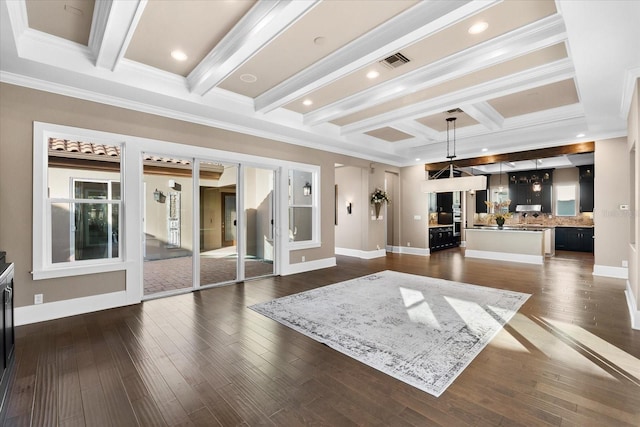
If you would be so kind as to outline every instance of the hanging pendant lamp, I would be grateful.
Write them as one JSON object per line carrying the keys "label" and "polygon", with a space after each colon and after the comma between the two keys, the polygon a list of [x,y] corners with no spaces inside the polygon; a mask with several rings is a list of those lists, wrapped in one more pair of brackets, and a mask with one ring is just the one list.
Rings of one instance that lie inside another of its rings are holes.
{"label": "hanging pendant lamp", "polygon": [[[486,176],[480,175],[473,175],[459,169],[455,168],[453,160],[456,156],[455,152],[456,138],[455,140],[456,117],[446,117],[447,125],[447,159],[449,159],[449,165],[421,183],[421,191],[427,193],[433,193],[486,190]],[[450,151],[450,127],[453,131],[453,152]],[[450,171],[448,178],[439,179],[446,171]],[[458,170],[460,174],[457,178],[454,175],[454,170]]]}
{"label": "hanging pendant lamp", "polygon": [[535,161],[536,165],[536,180],[533,182],[532,189],[535,192],[541,192],[542,190],[542,186],[539,180],[538,179],[537,173],[538,167],[538,161],[537,158]]}

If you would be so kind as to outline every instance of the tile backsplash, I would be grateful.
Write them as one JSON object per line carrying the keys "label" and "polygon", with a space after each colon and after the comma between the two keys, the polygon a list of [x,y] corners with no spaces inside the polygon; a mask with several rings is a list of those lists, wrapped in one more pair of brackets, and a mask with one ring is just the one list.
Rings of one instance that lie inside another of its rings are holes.
{"label": "tile backsplash", "polygon": [[[525,225],[529,224],[533,225],[556,226],[594,226],[593,213],[589,212],[570,217],[560,216],[554,216],[547,214],[541,214],[537,217],[534,217],[530,214],[524,215],[517,213],[513,213],[511,218],[507,218],[504,225]],[[491,214],[479,213],[481,214],[474,214],[474,224],[491,225],[496,225]]]}

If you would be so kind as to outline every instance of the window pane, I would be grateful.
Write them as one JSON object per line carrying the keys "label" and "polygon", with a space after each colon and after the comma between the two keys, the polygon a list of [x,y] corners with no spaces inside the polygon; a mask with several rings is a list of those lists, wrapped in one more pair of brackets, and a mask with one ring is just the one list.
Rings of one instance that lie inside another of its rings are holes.
{"label": "window pane", "polygon": [[52,203],[51,208],[51,245],[52,263],[56,263],[96,259],[102,259],[117,258],[119,253],[119,241],[118,234],[120,217],[119,216],[120,209],[118,204],[102,203]]}
{"label": "window pane", "polygon": [[295,241],[295,242],[312,240],[312,207],[289,207],[289,241]]}
{"label": "window pane", "polygon": [[313,180],[313,176],[312,172],[295,170],[291,170],[289,174],[289,205],[312,205],[313,201],[312,194],[313,190],[312,186]]}

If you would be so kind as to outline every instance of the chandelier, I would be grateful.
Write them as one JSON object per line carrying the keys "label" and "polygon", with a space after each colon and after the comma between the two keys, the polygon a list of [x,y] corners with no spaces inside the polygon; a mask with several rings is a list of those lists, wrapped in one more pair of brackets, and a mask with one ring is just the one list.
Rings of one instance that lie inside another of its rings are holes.
{"label": "chandelier", "polygon": [[[486,190],[486,176],[480,175],[473,175],[455,167],[453,161],[456,157],[455,151],[456,141],[455,133],[456,129],[456,117],[446,117],[447,127],[447,157],[449,160],[449,165],[436,173],[421,184],[421,191],[427,193],[434,193],[466,191]],[[450,128],[452,128],[453,138],[453,150],[450,152]],[[439,179],[446,171],[450,172],[448,178]],[[456,177],[454,171],[458,171],[459,176]]]}

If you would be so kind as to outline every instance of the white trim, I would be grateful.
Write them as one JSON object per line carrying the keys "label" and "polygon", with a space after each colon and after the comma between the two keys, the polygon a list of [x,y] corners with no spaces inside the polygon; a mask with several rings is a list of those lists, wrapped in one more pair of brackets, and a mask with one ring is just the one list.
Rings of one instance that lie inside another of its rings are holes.
{"label": "white trim", "polygon": [[396,253],[400,253],[401,249],[401,247],[400,246],[386,245],[385,249],[386,249],[387,252]]}
{"label": "white trim", "polygon": [[335,255],[341,255],[359,258],[362,259],[372,259],[386,256],[386,250],[382,249],[371,251],[356,250],[356,249],[341,248],[335,247]]}
{"label": "white trim", "polygon": [[628,279],[628,268],[622,267],[616,267],[600,265],[594,265],[593,274],[595,276],[611,277],[613,278]]}
{"label": "white trim", "polygon": [[623,86],[620,109],[620,116],[627,119],[631,106],[631,102],[634,94],[634,90],[636,83],[637,79],[640,78],[640,67],[636,67],[631,69],[626,70],[624,77],[624,81]]}
{"label": "white trim", "polygon": [[629,311],[631,323],[631,326],[633,329],[640,330],[640,311],[637,306],[635,300],[633,292],[629,281],[627,281],[626,284],[625,294]]}
{"label": "white trim", "polygon": [[400,246],[399,249],[399,253],[402,254],[406,254],[422,256],[430,256],[430,249],[428,248],[420,248],[412,247]]}
{"label": "white trim", "polygon": [[499,252],[465,249],[465,257],[472,258],[486,259],[491,260],[506,261],[524,263],[542,265],[544,260],[543,255],[532,255],[518,254]]}
{"label": "white trim", "polygon": [[53,267],[40,270],[35,270],[31,272],[33,280],[37,280],[84,275],[126,270],[132,264],[129,262],[123,262],[120,260],[110,263],[106,263],[87,265],[77,265],[83,261],[78,261],[74,263],[64,263],[64,266],[58,267],[60,268]]}
{"label": "white trim", "polygon": [[16,326],[18,326],[55,319],[93,312],[101,310],[129,305],[125,291],[119,291],[110,293],[72,299],[36,305],[32,305],[15,308],[15,316],[14,321]]}
{"label": "white trim", "polygon": [[282,276],[285,276],[305,272],[327,268],[336,266],[336,257],[328,258],[304,262],[293,264],[286,264],[286,262],[282,262]]}

